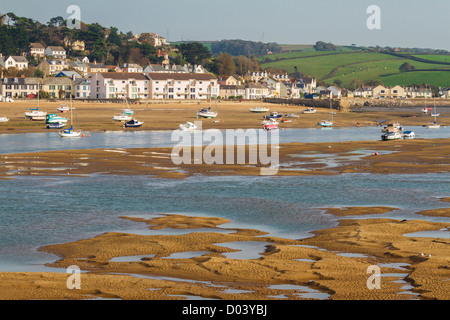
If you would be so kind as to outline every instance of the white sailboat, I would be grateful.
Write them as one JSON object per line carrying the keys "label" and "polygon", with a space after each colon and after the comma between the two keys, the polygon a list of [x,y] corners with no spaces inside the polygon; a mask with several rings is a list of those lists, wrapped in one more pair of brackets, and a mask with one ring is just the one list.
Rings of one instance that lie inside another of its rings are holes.
{"label": "white sailboat", "polygon": [[[210,97],[210,104],[209,108],[202,108],[201,110],[197,112],[197,117],[202,117],[210,119],[211,118],[216,118],[218,114],[218,112],[217,111],[213,111],[211,109],[211,94]],[[217,110],[217,100],[216,102],[216,110]]]}
{"label": "white sailboat", "polygon": [[440,114],[436,112],[436,102],[434,105],[434,112],[430,115],[435,117],[435,121],[428,124],[427,127],[427,128],[432,129],[439,129],[440,127],[440,125],[438,121],[438,118]]}
{"label": "white sailboat", "polygon": [[[71,126],[70,128],[61,130],[59,133],[61,137],[80,137],[82,133],[80,127],[79,129],[78,119],[76,118],[76,121],[77,127],[75,130],[73,127],[74,122],[73,119],[73,111],[74,109],[72,103],[72,99],[70,102],[70,106],[71,116],[70,118]],[[76,117],[76,113],[75,112],[75,117]]]}
{"label": "white sailboat", "polygon": [[332,127],[334,123],[333,121],[333,117],[334,113],[332,111],[332,102],[330,99],[330,119],[326,120],[323,120],[318,123],[319,126],[326,127]]}

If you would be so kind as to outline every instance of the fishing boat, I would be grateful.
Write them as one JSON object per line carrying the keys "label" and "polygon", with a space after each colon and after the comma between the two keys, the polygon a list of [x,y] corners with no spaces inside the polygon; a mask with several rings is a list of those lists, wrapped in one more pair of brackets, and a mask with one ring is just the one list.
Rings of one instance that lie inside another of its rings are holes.
{"label": "fishing boat", "polygon": [[276,112],[271,112],[270,115],[266,116],[264,116],[264,119],[276,119],[281,118],[284,116],[280,113]]}
{"label": "fishing boat", "polygon": [[60,122],[61,123],[66,123],[70,120],[69,119],[61,117],[56,114],[48,114],[46,117],[46,124],[52,124]]}
{"label": "fishing boat", "polygon": [[269,119],[262,122],[263,126],[263,129],[268,131],[278,129],[278,122],[274,119]]}
{"label": "fishing boat", "polygon": [[253,113],[264,113],[269,111],[270,110],[269,108],[259,107],[255,107],[253,108],[249,108],[249,111]]}
{"label": "fishing boat", "polygon": [[393,140],[397,140],[402,138],[403,137],[401,133],[400,135],[400,132],[396,131],[398,132],[389,132],[382,135],[381,138],[384,141]]}
{"label": "fishing boat", "polygon": [[61,129],[66,126],[67,123],[57,122],[55,123],[47,124],[46,128],[49,129]]}
{"label": "fishing boat", "polygon": [[115,114],[112,119],[114,120],[112,121],[131,121],[132,119],[132,117],[128,115],[126,115],[122,113],[120,114]]}
{"label": "fishing boat", "polygon": [[127,128],[134,128],[142,126],[144,122],[141,122],[135,119],[133,119],[129,121],[124,123],[124,127]]}
{"label": "fishing boat", "polygon": [[44,116],[44,118],[47,114],[47,112],[41,111],[40,112],[39,107],[35,108],[34,108],[27,109],[30,111],[26,111],[24,112],[25,118],[29,119],[33,119],[33,117]]}
{"label": "fishing boat", "polygon": [[302,113],[307,114],[312,114],[317,112],[318,111],[314,108],[310,107],[311,108],[308,108],[302,111]]}
{"label": "fishing boat", "polygon": [[397,122],[395,123],[389,124],[385,127],[383,127],[382,132],[386,132],[402,131],[403,129],[401,125]]}
{"label": "fishing boat", "polygon": [[403,134],[403,138],[406,139],[414,139],[415,137],[415,133],[412,131],[405,131]]}
{"label": "fishing boat", "polygon": [[180,124],[179,126],[180,130],[185,131],[192,131],[197,129],[197,126],[191,122],[187,122],[184,124]]}
{"label": "fishing boat", "polygon": [[77,119],[76,114],[75,112],[75,117],[76,121],[77,129],[74,129],[73,126],[74,123],[73,118],[73,111],[74,109],[72,105],[72,100],[71,102],[70,109],[71,115],[70,119],[71,123],[71,127],[68,129],[64,129],[59,132],[59,135],[62,137],[80,137],[82,133],[81,129],[79,127],[78,119]]}
{"label": "fishing boat", "polygon": [[6,117],[0,117],[0,122],[7,122],[10,120]]}

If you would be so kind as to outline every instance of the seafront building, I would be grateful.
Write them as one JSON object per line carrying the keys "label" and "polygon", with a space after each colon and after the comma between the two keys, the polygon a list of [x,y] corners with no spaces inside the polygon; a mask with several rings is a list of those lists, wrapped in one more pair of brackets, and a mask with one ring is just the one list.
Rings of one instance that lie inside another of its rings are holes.
{"label": "seafront building", "polygon": [[132,99],[149,99],[149,85],[150,81],[143,73],[109,72],[100,72],[92,75],[91,82],[90,99],[121,99],[125,98]]}

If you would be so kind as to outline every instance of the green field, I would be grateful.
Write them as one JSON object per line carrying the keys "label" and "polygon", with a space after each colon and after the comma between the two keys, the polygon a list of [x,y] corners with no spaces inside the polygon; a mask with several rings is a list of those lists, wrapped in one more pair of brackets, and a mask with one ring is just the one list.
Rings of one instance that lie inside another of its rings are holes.
{"label": "green field", "polygon": [[[342,85],[350,88],[350,84],[356,80],[365,82],[374,81],[380,81],[385,85],[390,86],[398,84],[407,86],[409,85],[426,83],[434,86],[441,87],[450,86],[450,64],[440,64],[435,62],[450,62],[450,55],[415,55],[410,57],[416,57],[430,61],[430,63],[417,61],[410,59],[408,55],[400,57],[385,53],[379,52],[360,52],[362,51],[348,52],[337,51],[331,52],[299,51],[269,55],[258,57],[263,69],[271,67],[277,70],[283,70],[295,76],[295,65],[301,73],[307,76],[313,76],[327,84],[333,84],[335,80],[340,80]],[[415,67],[416,71],[404,73],[399,72],[399,68],[405,61]]]}

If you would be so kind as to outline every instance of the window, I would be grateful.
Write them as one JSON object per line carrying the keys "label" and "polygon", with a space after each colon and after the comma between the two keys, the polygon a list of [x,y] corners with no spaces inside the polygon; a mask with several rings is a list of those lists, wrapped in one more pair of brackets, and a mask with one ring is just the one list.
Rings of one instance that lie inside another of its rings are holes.
{"label": "window", "polygon": [[195,88],[191,88],[190,91],[190,92],[195,93]]}

